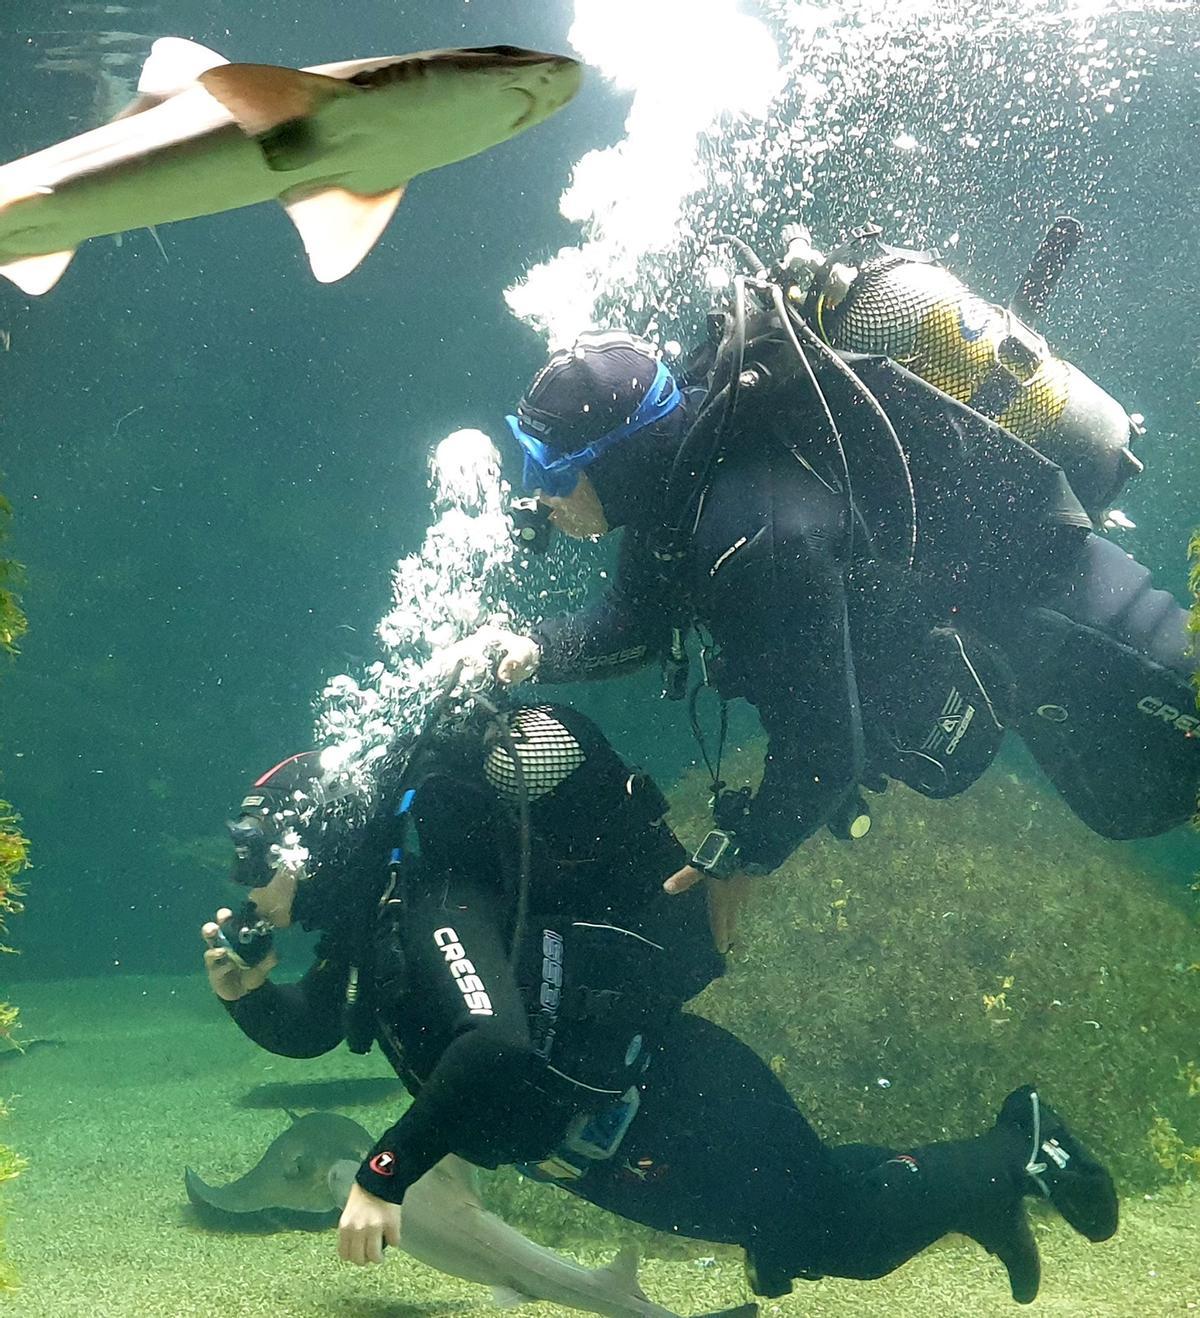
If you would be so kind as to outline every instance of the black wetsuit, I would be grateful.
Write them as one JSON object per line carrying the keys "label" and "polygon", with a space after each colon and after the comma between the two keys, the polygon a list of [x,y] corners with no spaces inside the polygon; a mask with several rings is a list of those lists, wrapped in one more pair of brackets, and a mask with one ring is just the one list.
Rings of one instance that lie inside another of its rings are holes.
{"label": "black wetsuit", "polygon": [[[357,1175],[361,1187],[398,1204],[408,1186],[450,1152],[487,1167],[512,1162],[609,1210],[659,1229],[745,1247],[761,1293],[781,1293],[795,1276],[829,1274],[859,1277],[881,1276],[949,1230],[966,1232],[1002,1253],[1003,1229],[1019,1209],[1024,1151],[998,1133],[899,1154],[865,1146],[830,1148],[819,1139],[767,1065],[728,1032],[680,1008],[719,972],[700,892],[667,898],[660,886],[685,855],[669,830],[650,819],[593,819],[608,851],[593,857],[586,840],[566,846],[535,832],[528,918],[514,963],[509,956],[516,906],[512,888],[512,825],[483,788],[455,774],[426,775],[411,810],[420,856],[402,866],[400,886],[381,917],[372,988],[379,1041],[414,1094],[412,1105],[380,1139]],[[273,1052],[304,1058],[330,1050],[344,1037],[342,1006],[352,957],[329,938],[318,962],[297,985],[266,984],[227,1007],[245,1034]],[[582,1158],[564,1173],[568,1131],[586,1122],[613,1136],[633,1091],[639,1106],[610,1157]],[[586,784],[555,806],[576,825],[591,793]]]}
{"label": "black wetsuit", "polygon": [[740,407],[695,524],[683,577],[666,578],[652,551],[658,530],[653,499],[625,529],[616,584],[595,606],[539,623],[540,681],[557,682],[619,673],[665,651],[671,625],[698,621],[716,644],[710,671],[722,696],[754,704],[769,740],[762,784],[737,832],[743,860],[760,869],[774,868],[843,805],[857,786],[884,774],[937,797],[963,790],[990,762],[1005,727],[1018,731],[1074,810],[1096,831],[1115,838],[1155,834],[1190,818],[1200,784],[1200,744],[1190,683],[1197,662],[1188,640],[1184,610],[1167,593],[1153,589],[1146,570],[1096,534],[1060,469],[1014,436],[883,358],[849,358],[890,416],[906,454],[916,505],[915,561],[904,563],[911,513],[895,450],[858,399],[835,373],[821,379],[850,458],[853,505],[847,498],[844,471],[810,388],[783,364]]}

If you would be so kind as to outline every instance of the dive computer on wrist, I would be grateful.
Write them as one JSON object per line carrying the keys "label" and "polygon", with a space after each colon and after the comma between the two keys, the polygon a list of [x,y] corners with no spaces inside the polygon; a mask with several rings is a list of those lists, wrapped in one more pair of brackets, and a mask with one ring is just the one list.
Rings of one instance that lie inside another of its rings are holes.
{"label": "dive computer on wrist", "polygon": [[692,857],[692,864],[714,878],[727,879],[740,871],[738,860],[739,850],[735,835],[727,830],[714,828],[705,837],[696,849]]}

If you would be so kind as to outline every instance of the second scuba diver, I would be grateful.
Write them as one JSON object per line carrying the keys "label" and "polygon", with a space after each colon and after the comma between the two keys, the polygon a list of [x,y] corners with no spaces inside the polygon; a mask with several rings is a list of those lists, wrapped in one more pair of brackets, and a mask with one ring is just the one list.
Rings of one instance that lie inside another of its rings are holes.
{"label": "second scuba diver", "polygon": [[[755,707],[768,740],[758,792],[722,790],[719,751],[713,768],[714,828],[668,885],[678,892],[708,874],[722,880],[771,872],[823,823],[844,837],[870,826],[860,789],[896,779],[931,797],[953,796],[974,782],[995,756],[1005,729],[1016,730],[1075,814],[1105,838],[1149,837],[1189,820],[1200,789],[1200,740],[1193,685],[1198,665],[1184,610],[1129,554],[1093,531],[1127,474],[1140,466],[1129,452],[1130,422],[1118,405],[1010,314],[980,302],[931,259],[885,246],[869,229],[828,261],[809,260],[812,290],[790,286],[797,262],[739,284],[720,350],[677,379],[650,343],[623,332],[591,333],[549,358],[507,421],[524,459],[523,483],[543,514],[570,536],[596,536],[624,527],[616,584],[594,605],[540,622],[528,636],[486,632],[471,643],[498,646],[500,679],[558,682],[618,674],[660,656],[673,684],[693,627],[705,645],[705,673],[724,701],[741,697]],[[828,344],[867,347],[873,355],[833,354]]]}
{"label": "second scuba diver", "polygon": [[[251,889],[239,918],[226,911],[204,929],[208,978],[237,1025],[260,1046],[289,1057],[315,1057],[345,1041],[362,1053],[377,1041],[415,1098],[363,1161],[340,1223],[339,1252],[352,1263],[380,1262],[384,1245],[397,1242],[405,1190],[450,1152],[486,1168],[508,1163],[611,1211],[660,1230],[744,1247],[752,1286],[759,1295],[783,1295],[796,1277],[879,1278],[950,1231],[969,1236],[1003,1261],[1015,1300],[1029,1302],[1039,1289],[1039,1254],[1026,1217],[1025,1199],[1044,1198],[1083,1236],[1099,1242],[1117,1229],[1117,1202],[1110,1175],[1031,1085],[1005,1098],[993,1127],[973,1138],[904,1148],[825,1144],[768,1067],[735,1036],[681,1008],[723,969],[711,946],[702,896],[667,897],[661,883],[687,856],[663,819],[668,804],[652,781],[626,766],[587,717],[562,706],[526,706],[427,730],[408,757],[382,773],[375,806],[355,813],[312,755],[293,757],[255,782],[231,828],[238,854],[234,875]],[[293,922],[323,932],[315,963],[299,983],[275,984],[265,933]]]}

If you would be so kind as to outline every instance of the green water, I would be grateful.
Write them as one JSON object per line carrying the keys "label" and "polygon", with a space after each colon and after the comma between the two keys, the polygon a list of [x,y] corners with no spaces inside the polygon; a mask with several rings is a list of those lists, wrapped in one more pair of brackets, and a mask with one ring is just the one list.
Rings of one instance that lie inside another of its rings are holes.
{"label": "green water", "polygon": [[[19,808],[34,849],[27,912],[12,922],[1,995],[22,1007],[26,1035],[57,1041],[0,1064],[12,1112],[2,1134],[31,1164],[7,1192],[9,1249],[24,1282],[7,1307],[24,1315],[392,1315],[481,1309],[483,1292],[398,1260],[365,1276],[338,1267],[331,1235],[219,1236],[188,1217],[181,1173],[188,1163],[215,1181],[244,1169],[287,1118],[238,1103],[256,1083],[382,1073],[379,1058],[289,1062],[254,1051],[207,995],[199,975],[197,926],[226,895],[222,822],[247,780],[311,736],[314,700],[327,676],[372,662],[392,564],[417,548],[429,520],[426,454],[448,430],[477,425],[501,441],[504,415],[543,356],[543,342],[505,309],[503,290],[581,232],[558,212],[558,198],[585,152],[621,141],[631,97],[594,72],[574,105],[528,137],[416,182],[377,252],[344,284],[316,286],[287,220],[270,207],[171,227],[86,246],[53,294],[34,302],[0,286],[0,488],[15,508],[11,552],[27,566],[23,600],[31,627],[18,661],[0,670],[0,796]],[[750,910],[731,976],[700,1005],[762,1051],[827,1138],[925,1139],[981,1129],[1011,1085],[1035,1077],[1080,1122],[1120,1175],[1126,1216],[1114,1242],[1089,1248],[1048,1215],[1035,1227],[1045,1260],[1041,1309],[1061,1315],[1169,1314],[1200,1306],[1197,1179],[1179,1152],[1200,1144],[1196,905],[1200,842],[1185,830],[1142,844],[1101,843],[1078,824],[1024,757],[1012,750],[965,799],[943,804],[891,792],[864,847],[808,844]],[[898,241],[935,244],[984,295],[1002,300],[1053,214],[1077,213],[1090,236],[1054,304],[1049,335],[1063,352],[1148,421],[1143,473],[1120,502],[1137,526],[1119,541],[1184,600],[1187,538],[1200,520],[1198,214],[1200,210],[1200,19],[1193,4],[1092,6],[831,6],[810,72],[825,90],[783,94],[770,126],[735,117],[705,140],[703,188],[688,210],[771,248],[798,203],[820,242],[871,216]],[[572,0],[364,0],[348,8],[132,0],[125,14],[25,3],[0,14],[0,159],[12,159],[91,126],[98,98],[94,74],[35,68],[53,46],[78,45],[93,57],[169,33],[187,34],[237,59],[298,65],[347,56],[499,42],[567,51]],[[736,1253],[652,1238],[499,1175],[492,1200],[539,1238],[595,1261],[632,1237],[646,1250],[645,1289],[677,1313],[703,1313],[747,1300]],[[998,1314],[1011,1308],[999,1265],[959,1240],[937,1248],[883,1282],[802,1285],[780,1313]],[[702,828],[701,792],[685,722],[645,676],[575,692],[621,750],[674,787],[679,826]],[[656,262],[664,330],[693,330],[704,307],[681,248]],[[740,9],[785,42],[794,5],[745,0]],[[1173,1168],[1149,1136],[1158,1116],[1177,1134]],[[346,1110],[375,1129],[393,1119],[380,1105]],[[718,181],[721,169],[746,172],[753,188]],[[665,115],[661,151],[678,145]]]}

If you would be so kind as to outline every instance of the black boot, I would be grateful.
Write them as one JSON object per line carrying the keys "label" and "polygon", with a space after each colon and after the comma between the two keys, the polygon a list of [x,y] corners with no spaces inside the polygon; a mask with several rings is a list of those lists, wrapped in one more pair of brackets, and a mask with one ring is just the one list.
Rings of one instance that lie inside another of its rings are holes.
{"label": "black boot", "polygon": [[970,1197],[964,1197],[960,1216],[952,1228],[968,1236],[1001,1261],[1007,1270],[1012,1297],[1017,1303],[1028,1304],[1036,1298],[1040,1283],[1040,1256],[1026,1214],[1022,1176],[1008,1149],[997,1143],[992,1132],[975,1142],[980,1146],[980,1169],[984,1170],[989,1163],[1003,1162],[1003,1168],[992,1165],[986,1186]]}
{"label": "black boot", "polygon": [[995,1132],[1015,1136],[1025,1153],[1026,1194],[1044,1196],[1076,1231],[1095,1243],[1114,1235],[1118,1224],[1118,1202],[1111,1176],[1097,1158],[1074,1136],[1058,1114],[1041,1100],[1034,1086],[1026,1085],[1013,1091],[1004,1102],[996,1122]]}

